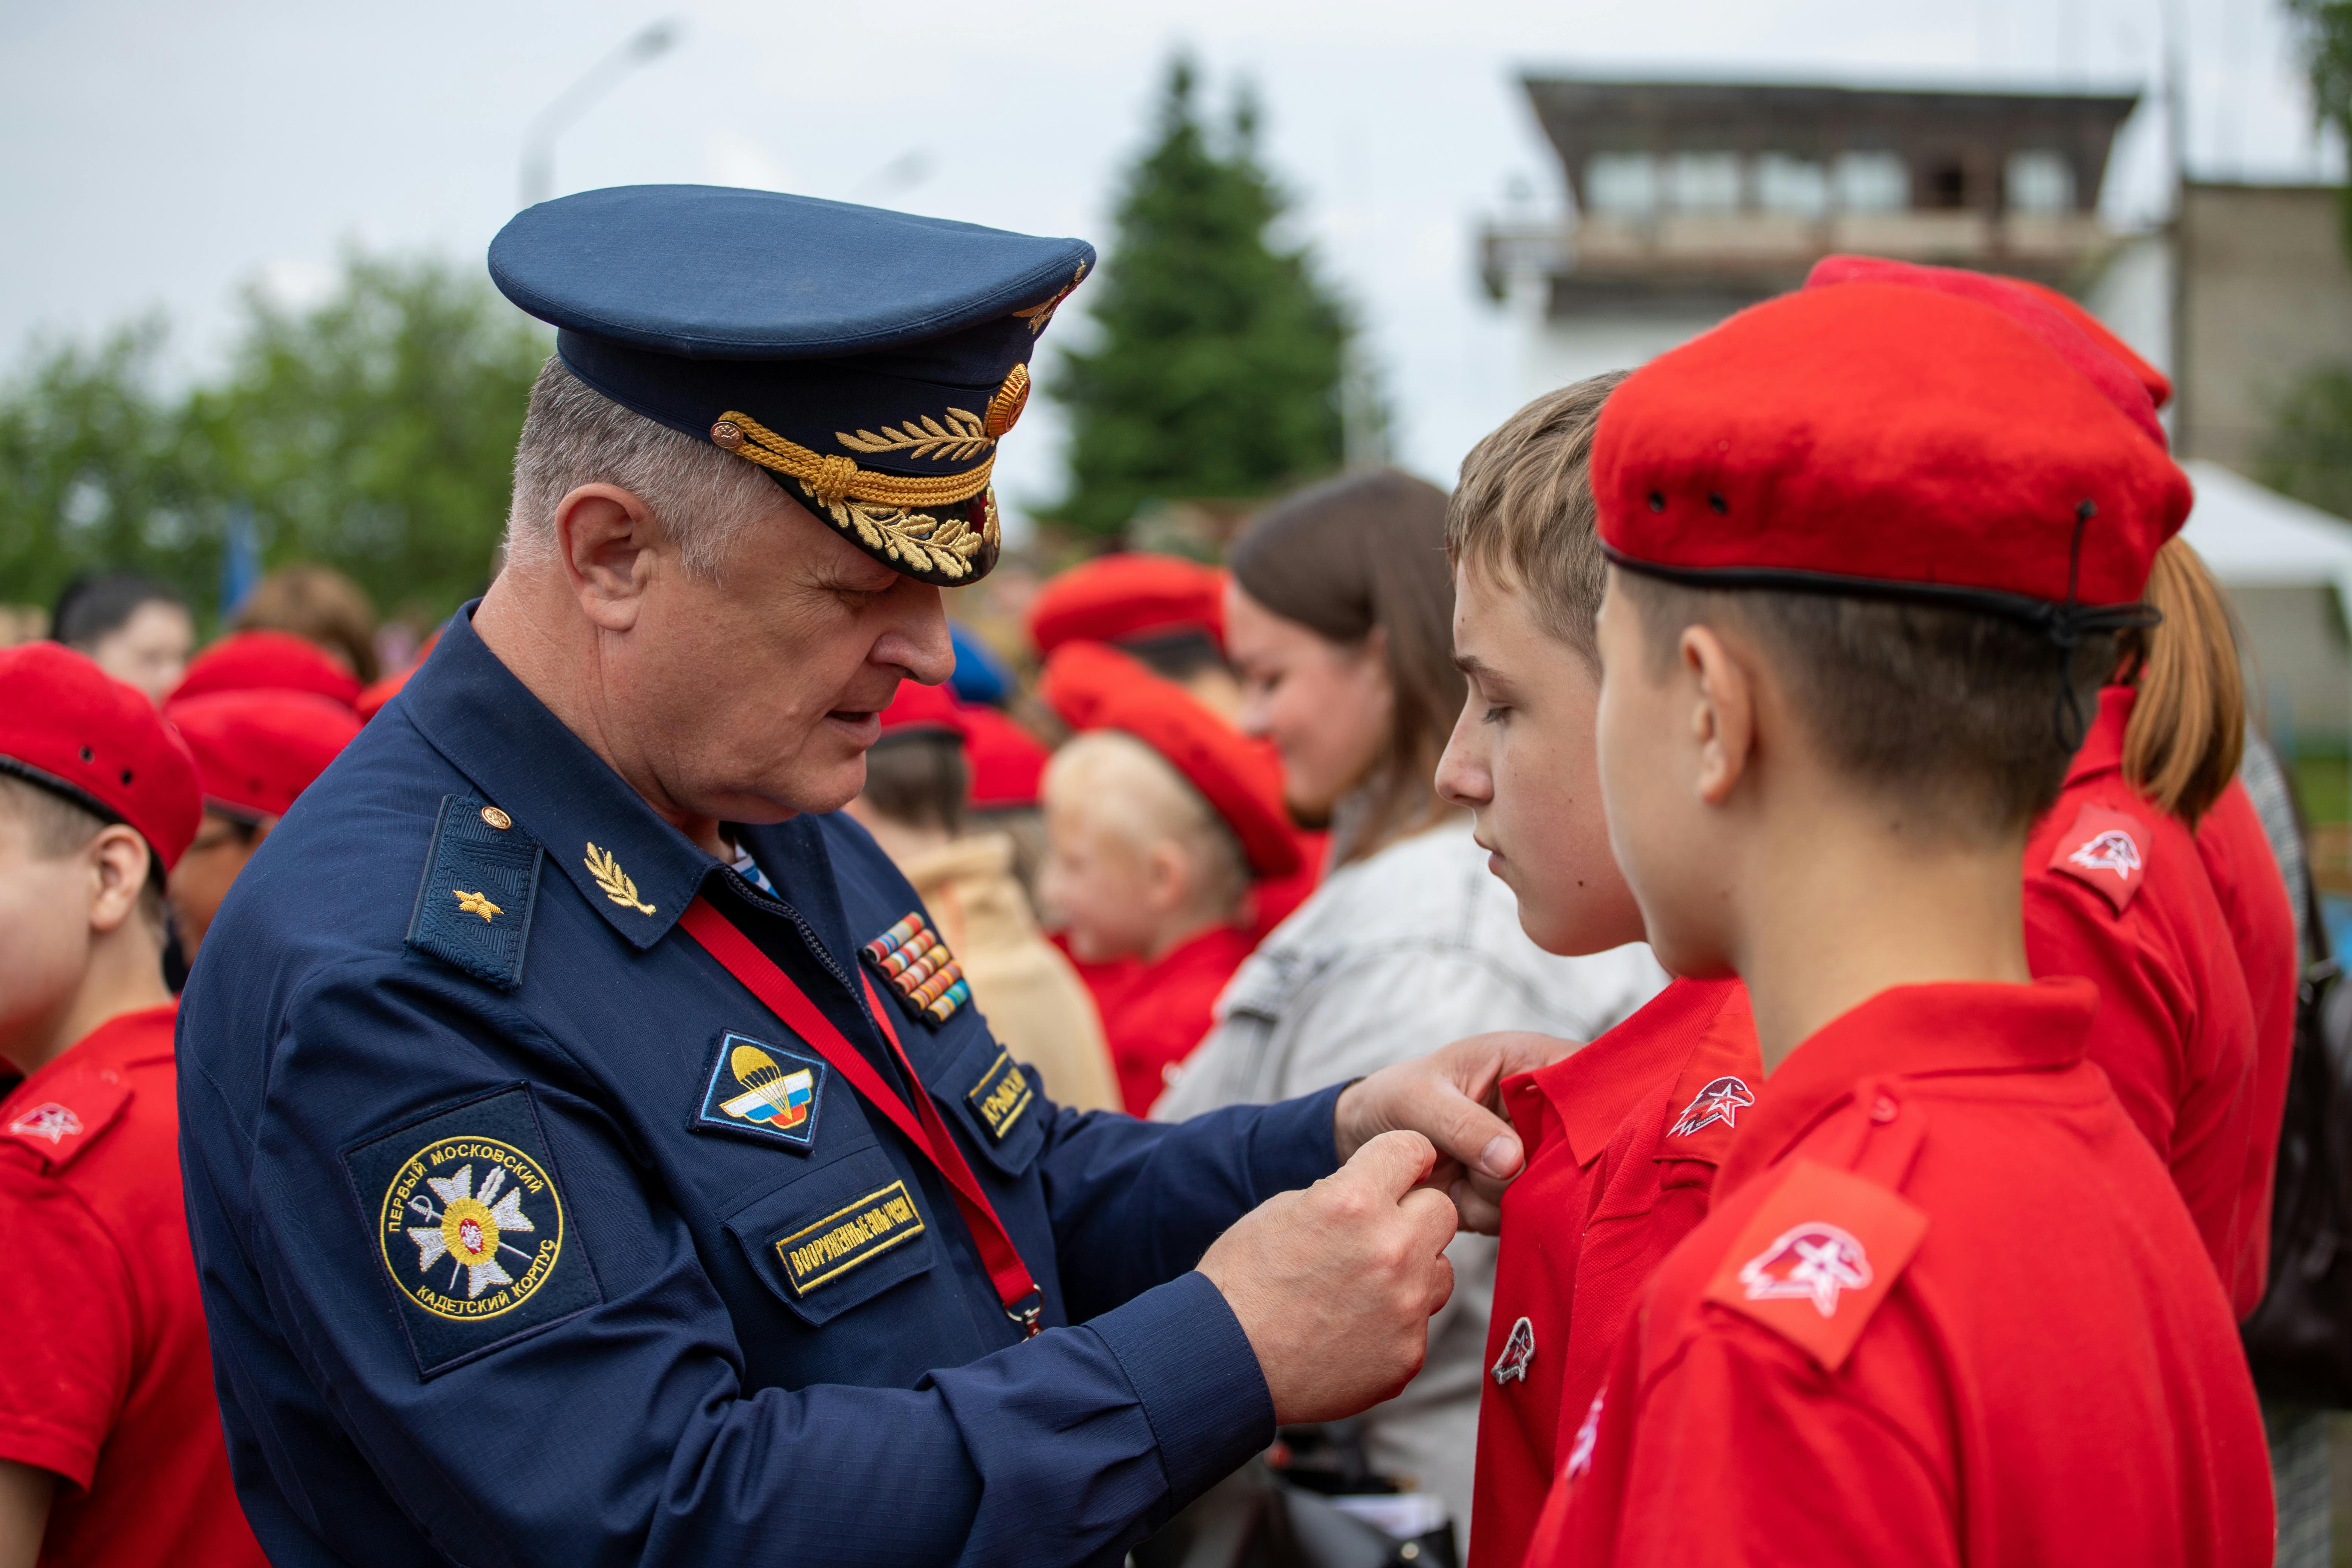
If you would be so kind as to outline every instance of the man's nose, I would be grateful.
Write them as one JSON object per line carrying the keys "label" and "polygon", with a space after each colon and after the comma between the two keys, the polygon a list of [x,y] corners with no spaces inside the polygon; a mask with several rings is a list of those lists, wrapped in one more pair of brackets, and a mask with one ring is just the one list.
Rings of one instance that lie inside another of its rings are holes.
{"label": "man's nose", "polygon": [[891,627],[877,642],[874,656],[877,662],[898,666],[921,685],[939,685],[953,674],[955,658],[941,595],[938,588],[902,577],[898,596],[903,602]]}

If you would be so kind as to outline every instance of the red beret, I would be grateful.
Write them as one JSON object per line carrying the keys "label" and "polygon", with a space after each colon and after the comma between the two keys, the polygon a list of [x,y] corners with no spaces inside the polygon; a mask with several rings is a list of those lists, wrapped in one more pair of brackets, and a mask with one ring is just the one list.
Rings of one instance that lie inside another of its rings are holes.
{"label": "red beret", "polygon": [[2083,330],[2082,321],[2095,319],[2056,291],[2031,288],[2020,280],[1966,269],[1927,266],[1861,256],[1832,255],[1816,263],[1807,277],[1806,289],[1855,282],[1894,283],[1935,289],[1987,304],[2030,330],[2095,386],[2161,447],[2167,440],[2156,415],[2156,401],[2132,366],[2138,359],[2101,326],[2096,338]]}
{"label": "red beret", "polygon": [[1993,306],[1936,289],[1864,281],[1803,290],[1755,306],[1638,370],[1613,394],[1600,419],[1591,466],[1602,542],[1621,563],[1696,581],[1759,587],[1781,584],[1950,597],[2022,614],[2019,600],[2114,606],[2138,599],[2157,549],[2182,525],[2191,500],[2188,479],[2114,401],[2035,331]]}
{"label": "red beret", "polygon": [[1224,572],[1181,557],[1129,552],[1102,556],[1066,570],[1043,584],[1030,605],[1026,617],[1031,638],[1041,655],[1049,655],[1070,640],[1124,641],[1189,630],[1202,632],[1222,647]]}
{"label": "red beret", "polygon": [[961,739],[965,732],[964,722],[950,689],[944,686],[927,686],[909,679],[902,679],[894,699],[879,716],[882,734],[925,732],[945,733]]}
{"label": "red beret", "polygon": [[1114,691],[1157,678],[1142,662],[1101,641],[1072,641],[1059,647],[1046,660],[1037,682],[1037,695],[1063,721],[1076,731],[1095,727],[1100,707]]}
{"label": "red beret", "polygon": [[2143,358],[2107,326],[2075,300],[2056,289],[2029,279],[2012,279],[2014,285],[2048,302],[2095,342],[2114,357],[2142,386],[2155,407],[2161,410],[2172,397],[2174,388],[2168,377]]}
{"label": "red beret", "polygon": [[267,817],[280,816],[360,731],[361,721],[351,709],[307,693],[272,690],[219,691],[174,701],[164,711],[194,754],[206,800],[235,811]]}
{"label": "red beret", "polygon": [[278,689],[308,692],[354,709],[362,689],[361,681],[322,648],[295,635],[271,630],[249,630],[231,634],[195,656],[169,701],[225,690]]}
{"label": "red beret", "polygon": [[1300,865],[1297,839],[1284,804],[1283,779],[1279,762],[1271,745],[1244,736],[1176,684],[1146,672],[1140,679],[1108,694],[1086,729],[1116,729],[1141,741],[1173,766],[1206,800],[1238,839],[1255,878],[1287,877]]}
{"label": "red beret", "polygon": [[1048,749],[1012,718],[992,708],[974,705],[961,709],[970,782],[969,803],[977,811],[1029,808],[1036,804],[1043,773],[1050,755]]}
{"label": "red beret", "polygon": [[174,867],[197,831],[203,811],[196,768],[187,748],[142,691],[107,677],[90,658],[53,643],[39,642],[0,650],[0,768],[58,791],[110,820],[121,820],[143,836],[165,872]]}

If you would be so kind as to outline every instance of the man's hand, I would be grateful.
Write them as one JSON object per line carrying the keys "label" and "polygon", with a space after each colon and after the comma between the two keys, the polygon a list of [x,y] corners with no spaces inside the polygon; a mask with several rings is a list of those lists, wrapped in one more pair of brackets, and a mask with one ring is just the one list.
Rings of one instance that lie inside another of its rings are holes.
{"label": "man's hand", "polygon": [[1578,1042],[1528,1032],[1500,1032],[1465,1038],[1423,1058],[1392,1065],[1352,1084],[1339,1098],[1335,1113],[1335,1144],[1343,1163],[1369,1141],[1392,1130],[1418,1131],[1434,1143],[1439,1158],[1423,1184],[1446,1192],[1454,1201],[1462,1228],[1492,1235],[1500,1227],[1500,1191],[1523,1165],[1524,1154],[1517,1136],[1502,1116],[1497,1086],[1504,1078],[1547,1065],[1577,1049]]}
{"label": "man's hand", "polygon": [[1397,1394],[1421,1367],[1427,1351],[1427,1321],[1451,1296],[1454,1271],[1443,1252],[1457,1226],[1453,1207],[1444,1194],[1420,1186],[1437,1159],[1430,1142],[1414,1131],[1393,1131],[1367,1141],[1343,1168],[1304,1191],[1279,1194],[1244,1217],[1214,1242],[1198,1267],[1225,1298],[1249,1339],[1272,1396],[1277,1425],[1348,1417]]}

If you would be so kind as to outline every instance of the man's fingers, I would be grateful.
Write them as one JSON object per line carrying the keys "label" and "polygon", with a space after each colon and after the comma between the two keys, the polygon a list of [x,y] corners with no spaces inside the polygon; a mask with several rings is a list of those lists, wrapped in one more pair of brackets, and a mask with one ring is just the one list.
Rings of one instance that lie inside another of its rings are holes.
{"label": "man's fingers", "polygon": [[1399,1207],[1412,1226],[1415,1236],[1433,1253],[1442,1253],[1457,1230],[1459,1222],[1454,1204],[1446,1194],[1431,1188],[1417,1188],[1405,1195]]}
{"label": "man's fingers", "polygon": [[1532,1032],[1505,1031],[1475,1037],[1481,1046],[1495,1052],[1498,1078],[1535,1070],[1561,1059],[1581,1047],[1582,1042]]}
{"label": "man's fingers", "polygon": [[1472,1171],[1499,1179],[1515,1175],[1524,1158],[1518,1137],[1507,1123],[1465,1094],[1451,1075],[1429,1086],[1430,1100],[1423,1108],[1423,1120],[1440,1151]]}
{"label": "man's fingers", "polygon": [[1367,1181],[1386,1202],[1395,1203],[1434,1168],[1438,1153],[1429,1139],[1412,1131],[1393,1131],[1381,1133],[1364,1143],[1339,1173],[1342,1178]]}
{"label": "man's fingers", "polygon": [[1457,1211],[1459,1227],[1463,1230],[1488,1236],[1499,1234],[1501,1217],[1498,1202],[1482,1194],[1470,1180],[1463,1179],[1451,1183],[1448,1191]]}

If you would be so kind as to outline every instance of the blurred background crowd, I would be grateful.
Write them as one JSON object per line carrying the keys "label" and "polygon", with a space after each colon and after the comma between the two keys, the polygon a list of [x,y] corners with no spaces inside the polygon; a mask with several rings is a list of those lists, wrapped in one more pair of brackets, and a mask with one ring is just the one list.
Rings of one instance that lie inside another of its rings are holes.
{"label": "blurred background crowd", "polygon": [[[921,890],[983,1009],[1066,1101],[1171,1115],[1301,1092],[1488,1026],[1591,1037],[1659,984],[1647,956],[1545,957],[1428,783],[1463,690],[1447,657],[1442,486],[1475,435],[1537,392],[1650,358],[1847,250],[2011,273],[2068,290],[2176,384],[2169,433],[2199,490],[2188,532],[2244,625],[2258,721],[2294,781],[2337,948],[2352,931],[2352,209],[2343,184],[2352,108],[2352,5],[2343,0],[1977,0],[1972,8],[1807,0],[1739,7],[1682,0],[1645,8],[1184,7],[1117,16],[1052,5],[758,17],[719,8],[651,20],[614,5],[421,15],[400,27],[262,5],[127,27],[68,5],[0,17],[0,116],[16,243],[1,255],[0,644],[53,637],[176,709],[227,689],[298,691],[267,782],[286,796],[394,695],[447,617],[496,575],[517,433],[551,335],[499,300],[474,258],[518,200],[652,178],[761,185],[1097,240],[1106,257],[1040,363],[1037,424],[1000,470],[1010,550],[985,584],[947,593],[960,657],[950,692],[903,691],[854,810]],[[1465,1503],[1483,1320],[1477,1238],[1462,1241],[1462,1343],[1439,1321],[1423,1378],[1366,1433],[1367,1461]],[[183,960],[283,801],[213,779],[214,816],[172,889]]]}

